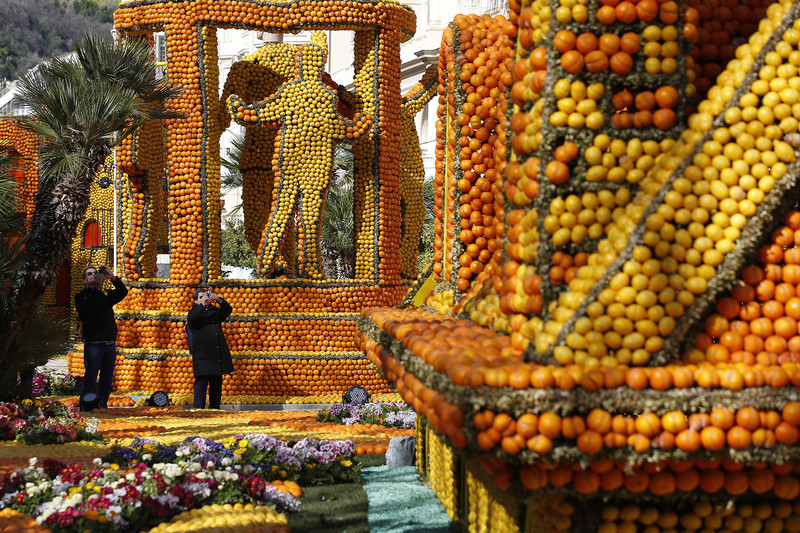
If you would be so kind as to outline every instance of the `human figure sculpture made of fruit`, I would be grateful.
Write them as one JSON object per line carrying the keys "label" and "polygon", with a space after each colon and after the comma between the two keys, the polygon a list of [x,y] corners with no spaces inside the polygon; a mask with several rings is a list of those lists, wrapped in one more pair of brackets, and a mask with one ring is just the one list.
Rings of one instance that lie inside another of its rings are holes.
{"label": "human figure sculpture made of fruit", "polygon": [[[254,251],[258,248],[269,213],[273,195],[274,173],[272,167],[273,148],[279,124],[257,128],[247,128],[239,162],[239,170],[242,176],[242,205],[246,239]],[[294,79],[295,68],[296,45],[285,43],[273,43],[259,49],[254,53],[233,64],[222,92],[219,122],[226,129],[231,119],[226,107],[227,98],[234,93],[249,104],[272,95],[285,82]],[[294,248],[295,244],[294,225],[289,224],[277,265],[294,270]]]}
{"label": "human figure sculpture made of fruit", "polygon": [[280,134],[276,136],[273,163],[275,175],[275,189],[268,219],[257,253],[259,270],[265,274],[274,271],[287,227],[294,215],[303,238],[296,250],[298,269],[301,276],[318,279],[323,277],[319,264],[319,224],[326,193],[330,186],[335,144],[342,142],[355,142],[371,126],[371,117],[358,116],[352,122],[337,111],[337,95],[323,83],[323,68],[326,57],[325,49],[316,43],[299,47],[297,54],[297,78],[284,83],[275,94],[265,100],[249,105],[235,94],[228,98],[228,110],[238,123],[247,126],[280,124]]}
{"label": "human figure sculpture made of fruit", "polygon": [[401,199],[404,209],[401,242],[401,270],[403,278],[412,279],[417,278],[417,248],[419,244],[420,232],[425,216],[423,197],[424,168],[419,140],[414,118],[427,104],[437,91],[438,85],[438,64],[431,64],[420,81],[403,97],[400,113],[403,140],[401,148],[401,173],[400,177]]}
{"label": "human figure sculpture made of fruit", "polygon": [[[242,204],[246,239],[254,251],[258,249],[261,238],[269,213],[273,196],[274,174],[272,166],[273,147],[279,127],[278,123],[258,128],[248,128],[245,133],[239,164],[239,169],[242,176]],[[297,50],[300,45],[279,42],[268,44],[233,64],[224,86],[220,102],[218,119],[223,128],[228,128],[231,119],[226,104],[228,97],[234,93],[249,105],[273,94],[282,84],[295,79]],[[287,226],[283,244],[276,265],[294,273],[296,269],[294,254],[297,242],[294,221]],[[310,42],[328,48],[324,32],[318,31],[311,34]],[[328,86],[335,90],[341,99],[346,90],[334,82],[326,74],[325,81]],[[348,102],[353,98],[345,98]],[[352,114],[352,104],[349,108]]]}

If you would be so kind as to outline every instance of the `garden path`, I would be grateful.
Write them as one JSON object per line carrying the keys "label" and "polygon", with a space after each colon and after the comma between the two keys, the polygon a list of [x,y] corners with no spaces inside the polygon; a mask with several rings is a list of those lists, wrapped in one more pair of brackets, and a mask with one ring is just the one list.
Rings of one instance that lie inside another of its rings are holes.
{"label": "garden path", "polygon": [[388,468],[384,465],[362,468],[362,483],[369,500],[368,517],[371,531],[377,533],[445,533],[449,531],[450,521],[444,507],[431,488],[420,481],[417,469],[412,466]]}

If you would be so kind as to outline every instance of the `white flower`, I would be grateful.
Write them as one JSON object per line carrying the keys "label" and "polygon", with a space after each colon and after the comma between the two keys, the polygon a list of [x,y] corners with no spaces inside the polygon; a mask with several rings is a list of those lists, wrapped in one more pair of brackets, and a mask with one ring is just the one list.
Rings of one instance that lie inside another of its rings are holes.
{"label": "white flower", "polygon": [[207,484],[195,483],[186,483],[185,488],[193,494],[199,496],[203,499],[208,497],[212,494],[210,488]]}
{"label": "white flower", "polygon": [[152,460],[152,454],[143,454],[142,456],[142,460],[145,461],[149,461],[151,458]]}
{"label": "white flower", "polygon": [[47,519],[54,511],[49,511],[43,512],[37,511],[35,520],[40,525],[44,524],[44,523]]}
{"label": "white flower", "polygon": [[184,474],[184,470],[177,465],[171,464],[164,469],[163,474],[167,477],[174,479]]}
{"label": "white flower", "polygon": [[[106,515],[110,521],[114,523],[118,526],[127,526],[128,522],[122,517],[122,507],[118,505],[113,505],[107,509]],[[118,527],[122,530],[128,529],[125,527]]]}
{"label": "white flower", "polygon": [[180,501],[178,497],[172,494],[168,493],[163,495],[157,496],[155,499],[159,501],[161,504],[166,505],[170,507],[174,507]]}
{"label": "white flower", "polygon": [[136,480],[136,478],[135,474],[131,473],[127,473],[125,477],[126,480],[132,482]]}
{"label": "white flower", "polygon": [[[229,458],[226,457],[221,460],[221,464],[224,466],[229,466],[231,465],[233,461]],[[236,456],[234,457],[239,457],[237,456]]]}

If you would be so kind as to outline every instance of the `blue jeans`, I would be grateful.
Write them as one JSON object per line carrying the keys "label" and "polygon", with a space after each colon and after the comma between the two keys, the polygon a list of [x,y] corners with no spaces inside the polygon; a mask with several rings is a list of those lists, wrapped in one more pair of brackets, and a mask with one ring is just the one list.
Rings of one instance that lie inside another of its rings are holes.
{"label": "blue jeans", "polygon": [[220,409],[222,389],[222,375],[205,375],[195,377],[194,390],[194,396],[193,407],[199,409],[205,408],[206,392],[208,390],[209,407],[213,409]]}
{"label": "blue jeans", "polygon": [[112,388],[113,377],[116,357],[116,348],[115,343],[97,342],[84,343],[84,363],[85,371],[83,384],[80,393],[82,398],[86,392],[94,392],[96,383],[98,382],[98,371],[99,373],[99,388],[98,392],[99,400],[99,407],[106,408]]}

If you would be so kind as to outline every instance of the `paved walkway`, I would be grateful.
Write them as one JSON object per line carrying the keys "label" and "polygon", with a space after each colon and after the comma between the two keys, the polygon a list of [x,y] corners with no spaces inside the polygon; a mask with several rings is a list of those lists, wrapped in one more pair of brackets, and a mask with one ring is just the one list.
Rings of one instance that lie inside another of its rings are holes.
{"label": "paved walkway", "polygon": [[377,533],[449,533],[450,520],[444,507],[430,487],[423,485],[414,466],[388,468],[384,466],[362,468],[362,485],[369,499],[368,516],[371,531]]}

